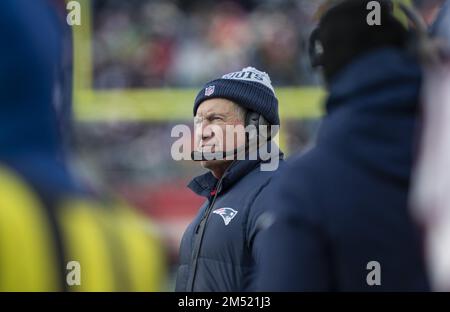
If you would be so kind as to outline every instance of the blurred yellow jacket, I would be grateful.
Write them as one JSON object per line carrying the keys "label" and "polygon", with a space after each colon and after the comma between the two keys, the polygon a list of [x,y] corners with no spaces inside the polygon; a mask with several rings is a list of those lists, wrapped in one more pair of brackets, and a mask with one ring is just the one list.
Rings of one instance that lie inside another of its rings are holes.
{"label": "blurred yellow jacket", "polygon": [[8,169],[0,167],[0,291],[158,291],[163,290],[166,276],[165,259],[163,250],[155,228],[142,217],[122,203],[111,201],[105,202],[87,198],[65,198],[57,203],[45,204],[20,177]]}

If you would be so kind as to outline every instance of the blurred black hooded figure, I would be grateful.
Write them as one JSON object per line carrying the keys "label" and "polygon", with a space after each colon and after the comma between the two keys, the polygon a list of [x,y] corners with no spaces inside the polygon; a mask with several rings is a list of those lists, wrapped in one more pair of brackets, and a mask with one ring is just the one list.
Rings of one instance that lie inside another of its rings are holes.
{"label": "blurred black hooded figure", "polygon": [[414,34],[396,18],[390,1],[378,1],[381,5],[381,26],[367,25],[367,0],[341,1],[326,12],[322,18],[316,35],[323,49],[317,63],[322,66],[329,94],[326,104],[326,111],[315,147],[304,154],[291,158],[272,190],[270,198],[263,198],[256,205],[267,205],[273,211],[260,219],[260,230],[254,239],[261,247],[259,251],[258,278],[255,289],[261,291],[425,291],[429,290],[422,249],[420,231],[413,221],[408,208],[408,197],[414,148],[422,73],[414,52]]}

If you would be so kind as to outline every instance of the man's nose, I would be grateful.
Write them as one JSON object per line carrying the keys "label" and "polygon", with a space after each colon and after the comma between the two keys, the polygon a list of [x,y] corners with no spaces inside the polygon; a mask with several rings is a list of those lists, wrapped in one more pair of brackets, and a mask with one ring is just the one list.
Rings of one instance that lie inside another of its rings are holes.
{"label": "man's nose", "polygon": [[202,141],[207,140],[213,136],[213,132],[208,125],[208,123],[202,122],[200,123],[198,123],[195,128],[195,137],[198,143],[199,143]]}
{"label": "man's nose", "polygon": [[205,123],[203,123],[201,129],[201,136],[202,140],[206,140],[212,138],[214,136],[214,132],[212,128],[209,124]]}

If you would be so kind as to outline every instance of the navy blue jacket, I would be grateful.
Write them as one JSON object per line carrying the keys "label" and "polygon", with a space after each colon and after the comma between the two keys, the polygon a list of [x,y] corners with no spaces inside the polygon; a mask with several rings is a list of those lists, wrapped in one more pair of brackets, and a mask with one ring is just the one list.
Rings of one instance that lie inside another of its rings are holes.
{"label": "navy blue jacket", "polygon": [[[388,48],[383,48],[361,56],[340,72],[330,84],[330,94],[326,104],[327,114],[320,129],[316,146],[306,153],[291,160],[284,168],[269,193],[274,194],[272,198],[260,198],[262,204],[267,203],[274,216],[271,225],[257,234],[255,244],[261,247],[256,289],[266,291],[421,291],[428,290],[419,230],[412,220],[407,206],[417,120],[418,100],[421,83],[421,71],[416,61],[399,50]],[[375,279],[370,273],[380,272],[381,285],[369,286]],[[374,271],[370,261],[378,261],[382,270]]]}
{"label": "navy blue jacket", "polygon": [[[180,247],[180,264],[178,270],[176,285],[176,291],[242,291],[247,289],[253,280],[254,265],[258,255],[253,252],[259,249],[253,245],[253,238],[258,228],[257,221],[262,212],[261,207],[254,205],[256,199],[263,194],[277,171],[261,171],[261,160],[239,160],[232,163],[220,181],[219,181],[209,172],[192,180],[189,187],[196,193],[207,198],[193,221],[188,227],[183,236]],[[281,168],[283,155],[279,154],[280,164]]]}

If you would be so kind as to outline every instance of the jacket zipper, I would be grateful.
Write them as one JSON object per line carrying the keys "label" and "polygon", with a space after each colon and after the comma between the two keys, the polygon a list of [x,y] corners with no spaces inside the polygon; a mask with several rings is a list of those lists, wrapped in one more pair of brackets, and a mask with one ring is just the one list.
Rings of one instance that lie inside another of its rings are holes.
{"label": "jacket zipper", "polygon": [[[205,212],[202,217],[199,223],[196,227],[195,236],[200,235],[196,239],[194,245],[192,260],[191,262],[193,266],[192,269],[192,273],[189,277],[186,289],[192,293],[196,274],[198,259],[205,230],[207,221],[211,211],[218,196],[221,190],[222,186],[222,181],[226,174],[224,174],[219,181],[217,185],[216,192],[210,204]],[[234,161],[227,170],[231,168],[234,164]]]}

